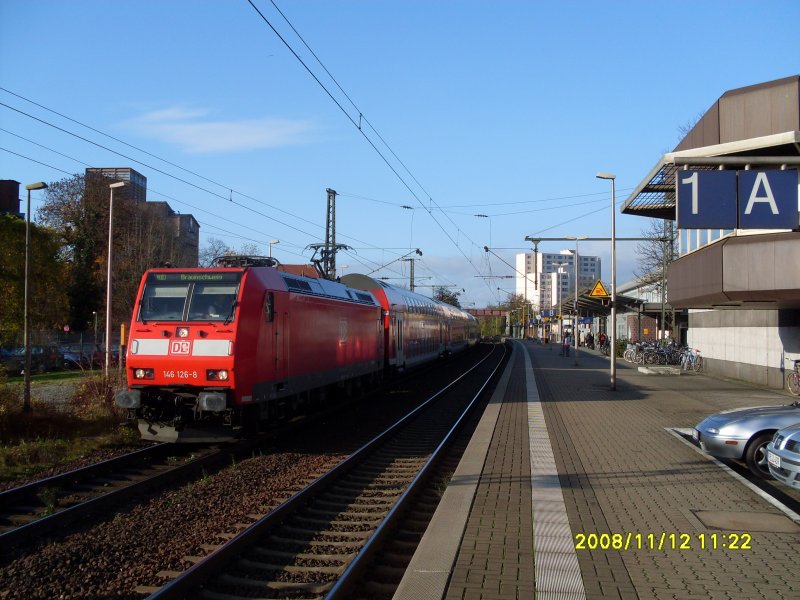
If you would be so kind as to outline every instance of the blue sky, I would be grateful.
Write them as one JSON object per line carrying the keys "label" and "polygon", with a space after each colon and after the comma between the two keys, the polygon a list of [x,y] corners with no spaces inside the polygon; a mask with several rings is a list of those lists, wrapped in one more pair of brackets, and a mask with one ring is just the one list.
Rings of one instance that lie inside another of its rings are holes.
{"label": "blue sky", "polygon": [[[268,240],[280,239],[272,253],[284,263],[307,262],[306,245],[324,240],[326,187],[337,190],[337,240],[355,249],[337,258],[346,271],[367,273],[419,247],[424,254],[415,267],[419,285],[445,284],[464,291],[461,304],[498,302],[498,288],[513,290],[512,280],[484,278],[514,272],[482,247],[488,245],[512,265],[515,252],[531,249],[524,236],[610,236],[610,185],[594,176],[599,170],[617,174],[617,199],[620,204],[660,158],[680,141],[680,128],[692,122],[728,90],[800,73],[799,1],[610,2],[412,1],[279,1],[275,3],[341,86],[333,82],[269,0],[252,0],[329,91],[325,91],[246,0],[217,1],[2,0],[0,16],[0,179],[50,182],[92,167],[131,166],[148,177],[149,200],[167,200],[178,212],[194,214],[201,224],[201,245],[211,236],[234,246],[256,242],[266,255]],[[635,243],[618,244],[618,283],[631,279],[636,260]],[[604,281],[611,279],[609,243],[582,241],[580,253],[602,256]],[[638,236],[647,225],[644,219],[617,214],[617,236]],[[373,275],[406,278],[409,264],[396,262]],[[541,251],[558,252],[570,242],[541,243]],[[136,147],[128,146],[51,112],[52,110]],[[33,192],[34,215],[41,195]]]}

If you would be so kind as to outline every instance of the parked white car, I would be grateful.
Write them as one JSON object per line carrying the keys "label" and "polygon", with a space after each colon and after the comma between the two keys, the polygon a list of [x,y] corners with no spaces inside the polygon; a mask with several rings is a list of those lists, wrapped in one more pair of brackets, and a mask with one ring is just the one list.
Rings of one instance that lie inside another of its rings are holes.
{"label": "parked white car", "polygon": [[767,460],[770,472],[775,479],[788,486],[800,490],[800,423],[778,431],[767,447]]}

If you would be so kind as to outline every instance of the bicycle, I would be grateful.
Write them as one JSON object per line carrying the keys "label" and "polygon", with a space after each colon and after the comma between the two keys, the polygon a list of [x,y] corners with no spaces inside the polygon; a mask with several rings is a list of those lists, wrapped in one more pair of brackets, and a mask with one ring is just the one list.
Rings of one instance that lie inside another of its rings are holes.
{"label": "bicycle", "polygon": [[792,395],[796,396],[800,396],[800,360],[795,360],[793,370],[786,374],[786,382],[787,388]]}
{"label": "bicycle", "polygon": [[700,350],[694,349],[687,349],[683,354],[681,361],[681,366],[682,370],[691,370],[695,372],[701,372],[703,368],[703,360],[701,355],[700,357]]}

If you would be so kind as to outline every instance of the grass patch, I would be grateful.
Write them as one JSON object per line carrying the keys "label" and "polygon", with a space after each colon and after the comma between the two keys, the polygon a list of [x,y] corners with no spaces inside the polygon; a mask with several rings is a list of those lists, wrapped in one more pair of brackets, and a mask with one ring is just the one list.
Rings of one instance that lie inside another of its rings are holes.
{"label": "grass patch", "polygon": [[[64,382],[79,380],[85,378],[90,375],[99,375],[103,373],[103,369],[93,370],[85,370],[77,369],[75,370],[54,371],[40,374],[33,373],[31,376],[31,383],[32,387],[42,384]],[[23,383],[24,379],[23,375],[7,376],[7,383]]]}
{"label": "grass patch", "polygon": [[[58,407],[44,402],[33,401],[30,412],[24,412],[22,404],[22,385],[8,380],[0,373],[0,482],[32,477],[38,472],[80,459],[94,451],[111,447],[137,446],[139,437],[138,432],[122,425],[124,413],[113,404],[113,391],[122,384],[116,378],[107,380],[101,375],[76,374],[80,378],[65,406]],[[58,374],[75,378],[73,373]]]}

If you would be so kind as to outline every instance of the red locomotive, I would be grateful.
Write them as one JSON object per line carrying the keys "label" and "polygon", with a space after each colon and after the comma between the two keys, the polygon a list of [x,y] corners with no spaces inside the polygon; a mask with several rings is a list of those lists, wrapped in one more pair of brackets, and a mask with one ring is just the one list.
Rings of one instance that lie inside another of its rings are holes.
{"label": "red locomotive", "polygon": [[471,315],[452,307],[361,275],[347,275],[340,283],[320,278],[306,277],[279,270],[272,259],[238,261],[243,266],[200,269],[155,269],[145,272],[140,285],[130,329],[126,366],[128,389],[116,394],[116,405],[128,409],[129,417],[137,421],[142,438],[163,441],[212,441],[232,438],[247,430],[256,430],[259,422],[280,418],[323,401],[333,387],[358,387],[379,381],[387,371],[404,369],[468,347],[478,340],[477,322]]}

